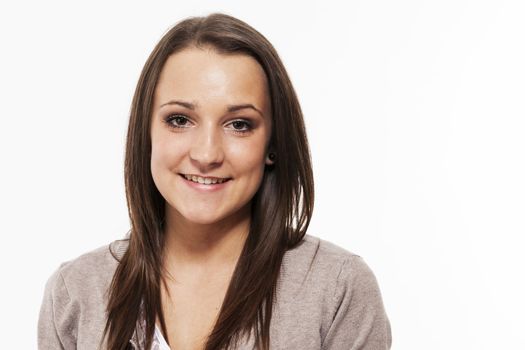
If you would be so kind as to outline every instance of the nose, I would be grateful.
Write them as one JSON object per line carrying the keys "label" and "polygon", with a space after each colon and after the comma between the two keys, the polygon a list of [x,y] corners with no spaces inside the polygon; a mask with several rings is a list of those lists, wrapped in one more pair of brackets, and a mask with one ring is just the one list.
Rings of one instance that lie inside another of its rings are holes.
{"label": "nose", "polygon": [[190,149],[189,156],[193,165],[197,167],[202,173],[221,165],[224,159],[224,155],[221,135],[219,130],[218,130],[212,125],[203,125],[195,130],[196,136],[192,142]]}

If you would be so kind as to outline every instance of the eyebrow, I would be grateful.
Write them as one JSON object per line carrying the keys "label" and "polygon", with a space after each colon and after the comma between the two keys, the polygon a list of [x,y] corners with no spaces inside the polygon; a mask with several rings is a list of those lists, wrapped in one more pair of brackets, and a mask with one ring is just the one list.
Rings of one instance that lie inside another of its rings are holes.
{"label": "eyebrow", "polygon": [[[252,109],[259,113],[260,115],[264,117],[262,112],[253,105],[254,104],[244,103],[246,104],[228,105],[227,110],[229,112],[235,112],[239,110],[246,109]],[[159,106],[161,107],[158,108],[161,108],[168,105],[179,105],[186,108],[191,110],[195,110],[198,106],[197,104],[192,103],[179,100],[171,100],[167,102]]]}

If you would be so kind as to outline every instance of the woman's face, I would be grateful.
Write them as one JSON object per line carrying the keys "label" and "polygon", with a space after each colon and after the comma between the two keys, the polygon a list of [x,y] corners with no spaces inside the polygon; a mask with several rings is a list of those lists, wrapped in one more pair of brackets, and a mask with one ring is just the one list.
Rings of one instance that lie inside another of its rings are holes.
{"label": "woman's face", "polygon": [[249,213],[250,201],[260,186],[266,164],[272,164],[267,155],[271,126],[271,108],[266,77],[262,68],[255,59],[243,54],[228,55],[220,54],[211,49],[188,48],[170,56],[163,67],[155,92],[152,112],[151,131],[152,150],[151,159],[151,172],[156,186],[166,201],[167,214],[174,219],[201,224],[211,224],[234,216],[239,213]]}

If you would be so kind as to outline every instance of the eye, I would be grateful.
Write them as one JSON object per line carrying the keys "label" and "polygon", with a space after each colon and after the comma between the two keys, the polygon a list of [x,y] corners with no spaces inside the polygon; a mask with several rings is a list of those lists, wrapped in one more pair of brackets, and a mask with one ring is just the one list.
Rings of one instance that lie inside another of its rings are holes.
{"label": "eye", "polygon": [[253,129],[252,125],[249,121],[245,120],[235,120],[228,124],[232,126],[230,129],[237,133],[245,133],[249,132]]}
{"label": "eye", "polygon": [[178,114],[174,114],[167,116],[165,119],[165,121],[169,127],[178,128],[187,128],[189,125],[189,120],[186,116]]}

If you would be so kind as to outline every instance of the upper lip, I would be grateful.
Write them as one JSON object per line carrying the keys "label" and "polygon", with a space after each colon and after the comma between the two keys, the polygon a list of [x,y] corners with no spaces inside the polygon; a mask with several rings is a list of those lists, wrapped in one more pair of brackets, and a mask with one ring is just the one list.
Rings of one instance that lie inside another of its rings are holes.
{"label": "upper lip", "polygon": [[195,176],[204,178],[215,179],[219,180],[222,179],[230,179],[230,177],[225,177],[209,176],[197,174],[184,173],[180,173],[180,175],[187,176]]}

